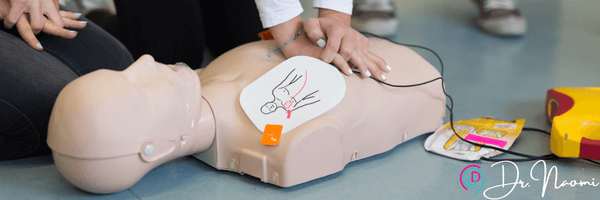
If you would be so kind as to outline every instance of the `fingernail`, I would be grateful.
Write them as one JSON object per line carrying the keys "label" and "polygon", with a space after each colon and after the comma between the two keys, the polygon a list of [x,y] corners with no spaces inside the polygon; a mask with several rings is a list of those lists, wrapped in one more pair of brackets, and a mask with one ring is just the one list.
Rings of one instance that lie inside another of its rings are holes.
{"label": "fingernail", "polygon": [[75,12],[77,13],[74,13],[75,15],[80,16],[83,14],[79,13]]}
{"label": "fingernail", "polygon": [[318,46],[322,48],[326,46],[326,44],[325,40],[321,39],[320,38],[317,42]]}
{"label": "fingernail", "polygon": [[385,80],[387,79],[385,75],[382,74],[381,77],[384,81]]}
{"label": "fingernail", "polygon": [[36,46],[41,49],[43,49],[42,45],[39,43],[37,43]]}
{"label": "fingernail", "polygon": [[72,33],[77,33],[77,31],[71,30],[69,31]]}
{"label": "fingernail", "polygon": [[386,68],[389,70],[391,70],[391,67],[388,65],[386,65]]}
{"label": "fingernail", "polygon": [[89,22],[85,21],[77,21],[82,24],[87,24]]}
{"label": "fingernail", "polygon": [[370,77],[371,75],[370,71],[368,70],[367,69],[366,73],[365,73],[367,77]]}
{"label": "fingernail", "polygon": [[350,69],[346,70],[348,71],[348,74],[353,74],[353,71]]}

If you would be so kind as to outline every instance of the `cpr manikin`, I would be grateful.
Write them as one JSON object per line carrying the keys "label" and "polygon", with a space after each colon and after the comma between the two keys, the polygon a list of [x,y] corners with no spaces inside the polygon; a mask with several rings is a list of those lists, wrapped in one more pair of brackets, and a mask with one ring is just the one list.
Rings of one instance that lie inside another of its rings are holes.
{"label": "cpr manikin", "polygon": [[[433,131],[440,125],[445,112],[445,97],[439,82],[408,88],[394,88],[354,75],[350,76],[342,75],[345,82],[345,93],[338,105],[281,135],[278,145],[268,146],[260,143],[263,134],[250,120],[240,105],[240,93],[248,85],[285,60],[281,54],[266,56],[271,49],[277,48],[274,41],[260,41],[241,46],[226,53],[201,70],[193,71],[183,64],[167,65],[155,62],[151,56],[143,56],[124,71],[99,70],[76,79],[63,89],[57,99],[50,120],[48,141],[58,170],[69,182],[84,190],[95,193],[113,193],[129,188],[156,166],[181,156],[191,155],[220,170],[228,170],[251,175],[263,181],[284,187],[292,186],[340,171],[349,162],[387,151],[399,144],[421,134]],[[440,76],[436,69],[410,49],[377,39],[370,39],[370,51],[382,57],[393,70],[386,74],[388,83],[402,85],[424,82]],[[314,103],[323,95],[316,91],[293,92],[300,89],[291,89],[304,81],[303,72],[290,72],[290,79],[273,89],[273,97],[281,96],[282,87],[289,84],[286,101],[263,102],[265,106],[259,110],[269,113],[279,109],[296,113],[323,102]],[[291,114],[292,121],[296,114]]]}

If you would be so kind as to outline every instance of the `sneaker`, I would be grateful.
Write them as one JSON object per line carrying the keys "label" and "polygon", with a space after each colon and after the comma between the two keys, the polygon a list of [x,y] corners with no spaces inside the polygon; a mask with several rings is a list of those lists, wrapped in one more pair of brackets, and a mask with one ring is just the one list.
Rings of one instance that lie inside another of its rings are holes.
{"label": "sneaker", "polygon": [[355,5],[353,6],[353,10],[351,22],[351,26],[355,29],[362,32],[367,32],[372,33],[379,36],[388,36],[392,35],[396,33],[396,29],[398,25],[398,20],[395,15],[396,8],[393,3],[389,0],[355,0]]}
{"label": "sneaker", "polygon": [[503,36],[517,36],[524,35],[527,30],[527,23],[525,19],[517,9],[515,9],[515,4],[513,0],[473,0],[477,5],[479,9],[479,15],[477,19],[478,25],[484,30],[492,34]]}

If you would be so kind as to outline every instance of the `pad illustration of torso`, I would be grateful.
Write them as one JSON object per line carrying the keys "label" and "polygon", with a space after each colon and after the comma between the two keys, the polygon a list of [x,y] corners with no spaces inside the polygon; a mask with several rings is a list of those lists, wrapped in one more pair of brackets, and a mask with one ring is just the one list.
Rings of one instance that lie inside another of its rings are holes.
{"label": "pad illustration of torso", "polygon": [[324,113],[337,105],[342,99],[346,91],[346,84],[343,77],[336,68],[315,58],[304,56],[298,56],[289,59],[279,64],[244,88],[240,95],[240,104],[246,114],[258,129],[262,132],[267,124],[275,124],[284,126],[282,132],[284,134],[310,120]]}
{"label": "pad illustration of torso", "polygon": [[[304,75],[295,73],[296,69],[293,69],[280,84],[275,87],[272,92],[274,99],[261,107],[261,112],[266,115],[271,113],[275,111],[279,108],[283,108],[287,114],[287,119],[290,119],[292,111],[296,110],[305,106],[319,102],[320,100],[319,98],[315,98],[316,94],[319,90],[311,92],[303,97],[297,97],[302,91],[304,87],[308,81],[308,73],[306,70]],[[298,81],[303,78],[302,82]],[[294,95],[294,91],[299,91],[297,92]]]}

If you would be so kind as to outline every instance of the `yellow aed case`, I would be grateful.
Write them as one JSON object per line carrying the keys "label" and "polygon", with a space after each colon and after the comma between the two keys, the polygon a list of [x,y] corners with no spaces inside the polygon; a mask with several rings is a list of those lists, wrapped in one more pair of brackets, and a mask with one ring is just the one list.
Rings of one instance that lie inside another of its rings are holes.
{"label": "yellow aed case", "polygon": [[550,123],[552,123],[551,136],[551,152],[560,157],[600,159],[600,87],[584,87],[582,88],[556,88],[548,90],[546,101],[546,115]]}

